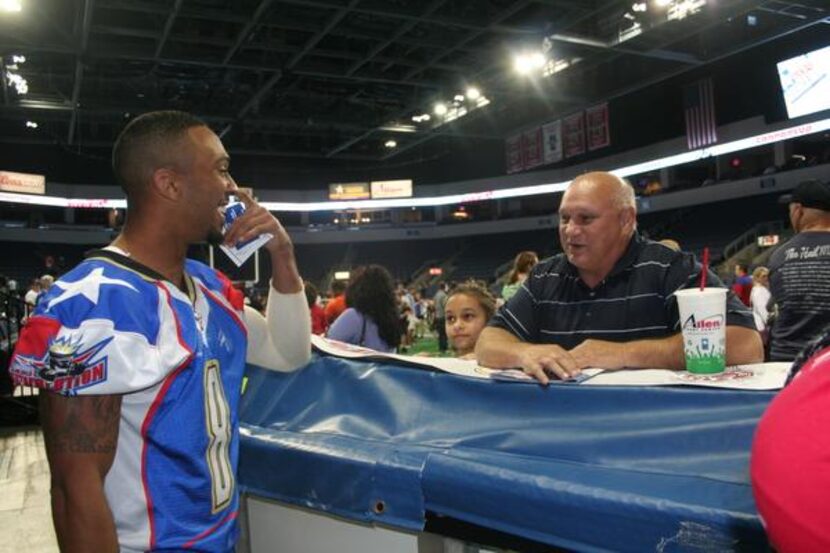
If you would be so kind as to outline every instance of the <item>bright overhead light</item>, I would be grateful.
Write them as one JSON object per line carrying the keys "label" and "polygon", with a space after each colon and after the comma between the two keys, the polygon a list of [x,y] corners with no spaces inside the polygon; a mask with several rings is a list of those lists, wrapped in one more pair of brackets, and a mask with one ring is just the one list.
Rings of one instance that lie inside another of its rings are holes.
{"label": "bright overhead light", "polygon": [[461,94],[458,94],[454,96],[454,101],[457,102],[463,102],[465,98],[465,96]]}
{"label": "bright overhead light", "polygon": [[28,93],[28,84],[25,78],[18,74],[7,71],[6,76],[10,84],[14,86],[16,91],[20,95],[24,95]]}
{"label": "bright overhead light", "polygon": [[534,52],[530,53],[524,53],[517,55],[514,59],[514,69],[521,74],[525,75],[542,68],[545,64],[545,56],[540,52]]}
{"label": "bright overhead light", "polygon": [[26,127],[29,128],[35,129],[38,128],[38,123],[33,121],[26,121]]}
{"label": "bright overhead light", "polygon": [[26,60],[25,56],[21,55],[13,55],[12,58],[12,63],[14,64],[21,63],[21,64],[26,62]]}
{"label": "bright overhead light", "polygon": [[478,88],[474,87],[469,87],[466,92],[466,96],[468,100],[474,101],[478,99],[481,95],[481,94]]}
{"label": "bright overhead light", "polygon": [[637,2],[632,5],[632,10],[635,12],[646,12],[647,10],[647,3],[645,2]]}
{"label": "bright overhead light", "polygon": [[672,3],[672,0],[655,0],[655,4],[659,7],[665,7]]}
{"label": "bright overhead light", "polygon": [[407,133],[412,133],[417,132],[417,128],[413,125],[398,123],[389,123],[391,124],[380,127],[380,130],[392,132]]}
{"label": "bright overhead light", "polygon": [[396,147],[397,146],[397,142],[394,140],[389,140],[385,142],[384,146],[387,148],[391,149]]}
{"label": "bright overhead light", "polygon": [[439,102],[434,105],[433,110],[434,113],[439,116],[442,116],[446,114],[448,110],[447,105],[441,102]]}
{"label": "bright overhead light", "polygon": [[22,4],[21,0],[0,0],[0,11],[11,12],[18,12],[22,11]]}

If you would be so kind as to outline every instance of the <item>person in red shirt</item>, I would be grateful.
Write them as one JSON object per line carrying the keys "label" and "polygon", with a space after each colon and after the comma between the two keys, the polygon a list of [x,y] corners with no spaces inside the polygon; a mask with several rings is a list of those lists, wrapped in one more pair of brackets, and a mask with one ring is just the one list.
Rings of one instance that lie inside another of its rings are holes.
{"label": "person in red shirt", "polygon": [[777,395],[767,408],[757,427],[752,448],[750,473],[755,501],[771,543],[780,553],[830,551],[830,504],[826,495],[830,487],[830,434],[827,430],[830,424],[830,334],[827,328],[821,337],[799,355],[794,364],[792,382]]}
{"label": "person in red shirt", "polygon": [[750,298],[753,285],[752,279],[749,275],[747,265],[739,263],[735,265],[734,273],[735,275],[735,280],[732,286],[732,290],[739,299],[747,306],[751,306],[751,298]]}
{"label": "person in red shirt", "polygon": [[317,289],[310,281],[304,281],[304,288],[311,316],[311,328],[312,334],[319,335],[325,335],[328,328],[328,323],[325,312],[319,302],[319,294]]}
{"label": "person in red shirt", "polygon": [[345,296],[345,292],[347,284],[345,281],[336,280],[331,283],[331,294],[332,298],[326,306],[325,311],[326,320],[330,326],[346,308]]}

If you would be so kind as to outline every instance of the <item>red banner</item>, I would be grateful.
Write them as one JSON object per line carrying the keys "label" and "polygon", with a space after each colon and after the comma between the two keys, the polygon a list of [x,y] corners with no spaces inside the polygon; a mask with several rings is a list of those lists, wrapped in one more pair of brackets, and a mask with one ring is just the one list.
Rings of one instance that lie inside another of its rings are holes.
{"label": "red banner", "polygon": [[522,134],[523,168],[530,169],[543,164],[543,145],[541,128],[537,128],[531,131],[527,131]]}
{"label": "red banner", "polygon": [[524,167],[523,163],[522,146],[522,135],[521,134],[506,138],[505,144],[506,154],[506,170],[508,174],[522,171]]}
{"label": "red banner", "polygon": [[585,113],[587,132],[587,141],[589,150],[594,150],[605,147],[610,146],[609,112],[607,102],[599,105],[586,109]]}
{"label": "red banner", "polygon": [[565,157],[571,157],[585,153],[585,138],[584,115],[583,111],[563,118],[562,123],[563,147]]}

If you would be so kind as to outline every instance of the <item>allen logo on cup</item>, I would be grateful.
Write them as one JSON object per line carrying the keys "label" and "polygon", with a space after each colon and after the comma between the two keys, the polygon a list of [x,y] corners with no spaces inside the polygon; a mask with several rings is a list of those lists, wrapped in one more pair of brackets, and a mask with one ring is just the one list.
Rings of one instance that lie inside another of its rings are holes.
{"label": "allen logo on cup", "polygon": [[683,325],[683,330],[719,330],[723,324],[723,317],[719,315],[696,321],[694,313],[687,318]]}

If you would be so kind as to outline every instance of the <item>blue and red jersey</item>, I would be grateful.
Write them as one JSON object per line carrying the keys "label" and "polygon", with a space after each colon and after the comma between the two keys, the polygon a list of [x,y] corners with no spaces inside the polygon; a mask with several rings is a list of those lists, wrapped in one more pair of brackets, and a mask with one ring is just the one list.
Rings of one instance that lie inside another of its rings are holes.
{"label": "blue and red jersey", "polygon": [[114,517],[122,552],[164,549],[222,552],[233,550],[237,536],[238,495],[235,479],[238,456],[237,414],[247,346],[242,296],[221,273],[190,259],[185,266],[186,293],[160,275],[111,249],[99,250],[56,282],[39,303],[23,330],[10,365],[15,382],[70,396],[120,394],[122,399],[118,444],[114,461],[105,481],[105,492]]}

